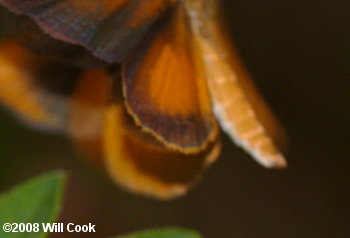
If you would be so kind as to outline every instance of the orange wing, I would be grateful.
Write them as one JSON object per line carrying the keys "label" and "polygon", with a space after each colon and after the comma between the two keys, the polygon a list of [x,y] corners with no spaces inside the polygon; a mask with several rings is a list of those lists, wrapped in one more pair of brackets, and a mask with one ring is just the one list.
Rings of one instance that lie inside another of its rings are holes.
{"label": "orange wing", "polygon": [[142,132],[133,122],[127,113],[122,102],[121,95],[117,87],[112,87],[113,78],[104,71],[86,71],[79,81],[72,105],[71,115],[70,132],[80,149],[82,149],[103,165],[113,180],[123,187],[134,192],[160,199],[170,199],[184,194],[192,187],[206,168],[217,159],[220,149],[220,143],[211,143],[205,151],[195,155],[185,155],[179,152],[170,150],[157,142],[153,137]]}
{"label": "orange wing", "polygon": [[123,72],[124,94],[128,110],[139,126],[156,137],[167,146],[186,153],[192,153],[201,150],[217,136],[216,122],[212,114],[211,104],[202,68],[198,59],[196,51],[192,43],[190,25],[182,4],[178,4],[177,8],[167,17],[163,19],[133,57],[124,64]]}
{"label": "orange wing", "polygon": [[276,145],[285,140],[284,134],[278,123],[250,80],[248,75],[243,68],[234,50],[231,48],[226,36],[221,30],[222,26],[218,16],[217,6],[215,1],[203,2],[200,4],[189,1],[186,8],[189,10],[194,29],[196,42],[202,54],[202,60],[205,66],[206,76],[213,102],[215,113],[220,122],[222,128],[236,143],[242,147],[260,163],[267,167],[286,167],[286,162]]}

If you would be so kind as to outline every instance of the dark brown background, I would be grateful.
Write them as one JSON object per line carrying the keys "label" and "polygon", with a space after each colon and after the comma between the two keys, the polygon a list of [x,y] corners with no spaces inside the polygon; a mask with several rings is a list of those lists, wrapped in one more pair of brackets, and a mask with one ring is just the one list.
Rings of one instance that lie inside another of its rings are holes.
{"label": "dark brown background", "polygon": [[5,189],[22,180],[44,171],[56,168],[63,168],[69,172],[69,187],[61,220],[83,224],[90,222],[96,224],[98,234],[77,234],[57,235],[52,237],[105,237],[145,228],[174,225],[198,229],[208,238],[268,238],[350,237],[349,187],[350,183],[349,168],[350,150],[349,146],[350,90],[350,2],[346,0],[332,1],[309,0],[305,1],[225,0],[223,13],[227,15],[233,35],[245,62],[259,87],[280,119],[288,130],[290,139],[289,169],[285,171],[272,171],[261,168],[246,155],[226,139],[223,155],[218,163],[214,165],[201,183],[187,196],[171,202],[159,202],[135,196],[120,190],[110,181],[102,175],[93,171],[81,161],[73,151],[67,138],[43,134],[26,129],[2,109],[0,125],[1,134],[0,141],[0,189]]}

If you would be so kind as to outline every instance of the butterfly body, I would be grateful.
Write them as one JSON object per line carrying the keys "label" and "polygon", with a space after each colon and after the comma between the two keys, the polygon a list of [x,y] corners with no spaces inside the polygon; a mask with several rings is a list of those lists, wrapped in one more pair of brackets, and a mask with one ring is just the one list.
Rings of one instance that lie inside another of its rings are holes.
{"label": "butterfly body", "polygon": [[[130,190],[164,199],[184,194],[198,178],[198,174],[216,160],[220,150],[219,127],[234,141],[265,167],[284,167],[286,163],[277,146],[281,133],[277,122],[252,83],[223,29],[223,25],[219,15],[218,0],[102,0],[64,0],[60,1],[48,0],[0,0],[0,4],[4,5],[19,15],[23,15],[40,27],[43,33],[64,44],[57,50],[54,43],[47,45],[56,49],[57,57],[52,61],[74,62],[73,66],[79,69],[67,100],[63,102],[68,109],[59,118],[59,126],[68,124],[64,130],[74,138],[80,148],[84,148],[106,166],[108,172],[115,181]],[[21,113],[18,103],[11,103],[11,99],[20,94],[24,94],[23,90],[11,92],[11,98],[7,93],[10,89],[10,83],[0,76],[0,86],[8,106]],[[89,52],[103,64],[78,64],[82,48]],[[20,52],[35,64],[41,65],[48,57],[44,47],[38,57],[21,50]],[[25,78],[17,79],[29,88],[37,88],[35,84],[28,83]],[[0,53],[0,57],[11,59],[11,55],[16,53],[11,51]],[[27,111],[24,116],[33,119],[37,111]],[[21,70],[21,64],[10,60],[11,67]],[[32,78],[39,76],[29,69],[25,72]],[[31,35],[36,41],[40,49],[40,39]],[[51,106],[45,105],[42,113],[49,113],[46,108]],[[42,87],[39,92],[48,91],[48,87]],[[56,107],[57,103],[53,101],[51,107]],[[121,64],[121,71],[116,65]]]}

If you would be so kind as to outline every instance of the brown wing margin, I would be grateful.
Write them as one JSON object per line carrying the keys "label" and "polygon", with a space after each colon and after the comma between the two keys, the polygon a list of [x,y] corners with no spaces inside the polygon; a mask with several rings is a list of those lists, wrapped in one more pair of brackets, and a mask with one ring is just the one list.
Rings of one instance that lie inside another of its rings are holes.
{"label": "brown wing margin", "polygon": [[124,109],[121,105],[113,104],[107,109],[104,123],[105,127],[104,136],[104,149],[106,156],[105,162],[107,171],[114,181],[130,191],[159,199],[171,199],[186,194],[191,187],[197,182],[201,175],[218,157],[221,147],[219,142],[210,143],[206,149],[198,154],[188,155],[175,151],[170,150],[158,143],[150,136],[141,132],[128,118]]}
{"label": "brown wing margin", "polygon": [[5,6],[17,13],[26,15],[35,20],[42,29],[53,37],[68,42],[81,45],[88,49],[96,56],[108,62],[119,62],[129,55],[134,48],[143,38],[146,33],[159,17],[167,11],[173,0],[116,0],[114,1],[106,0],[27,0],[0,0],[0,4]]}
{"label": "brown wing margin", "polygon": [[157,27],[156,32],[152,32],[152,36],[128,62],[124,64],[123,71],[124,94],[128,111],[135,119],[136,123],[152,134],[167,146],[185,153],[192,153],[204,149],[208,143],[217,136],[217,130],[216,122],[212,114],[211,104],[202,69],[197,57],[191,38],[191,33],[188,18],[182,4],[178,4],[174,11],[166,19],[162,19]]}

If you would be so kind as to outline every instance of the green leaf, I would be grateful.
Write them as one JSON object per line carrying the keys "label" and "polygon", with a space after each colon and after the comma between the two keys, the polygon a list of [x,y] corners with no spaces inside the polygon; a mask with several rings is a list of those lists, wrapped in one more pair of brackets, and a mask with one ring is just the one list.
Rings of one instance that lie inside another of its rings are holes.
{"label": "green leaf", "polygon": [[[15,187],[5,194],[0,195],[0,238],[42,238],[48,236],[43,231],[41,223],[53,223],[57,218],[61,206],[63,193],[63,189],[65,182],[65,174],[59,171],[57,172],[53,172],[42,175],[20,185]],[[39,223],[40,232],[22,232],[15,233],[11,232],[4,232],[3,227],[5,223]]]}
{"label": "green leaf", "polygon": [[138,232],[127,235],[115,237],[116,238],[202,238],[202,236],[198,233],[194,231],[186,229],[180,228],[164,228],[162,229],[156,229],[142,232]]}

